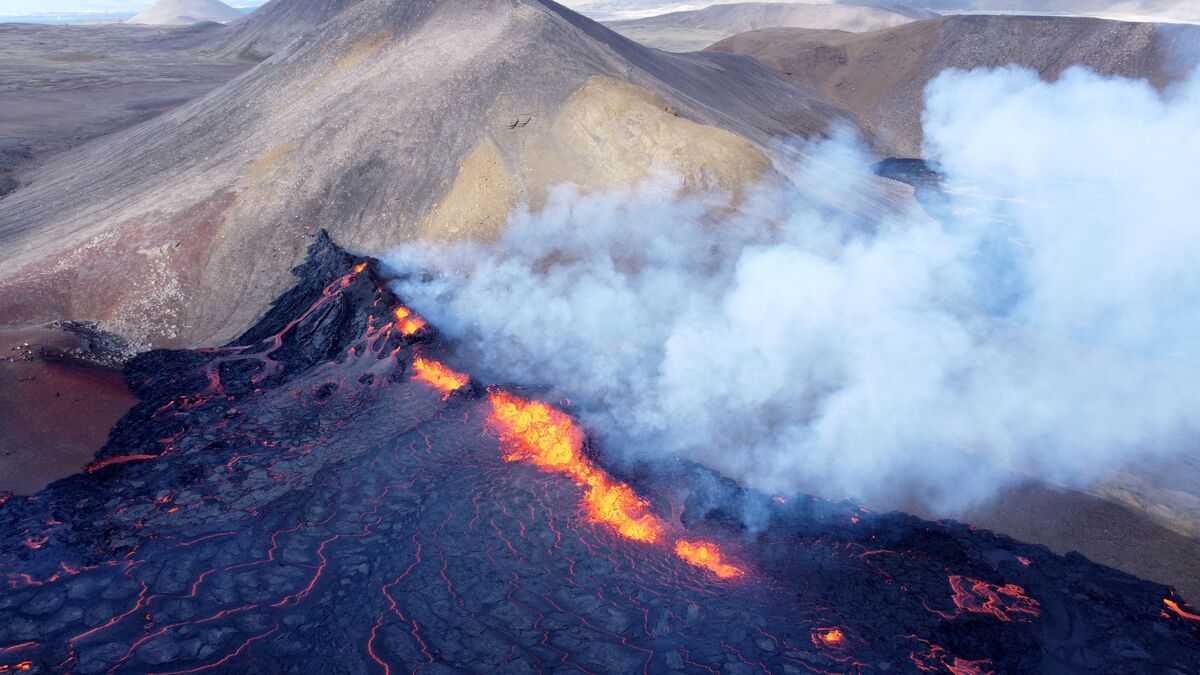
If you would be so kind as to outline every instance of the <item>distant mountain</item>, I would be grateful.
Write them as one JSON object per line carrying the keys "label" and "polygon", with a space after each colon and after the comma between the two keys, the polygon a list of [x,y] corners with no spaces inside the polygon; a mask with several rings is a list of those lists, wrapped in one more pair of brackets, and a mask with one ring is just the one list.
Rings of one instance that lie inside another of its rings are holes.
{"label": "distant mountain", "polygon": [[921,153],[921,115],[926,84],[945,68],[967,69],[1012,64],[1035,69],[1050,81],[1071,66],[1082,65],[1099,73],[1146,79],[1160,88],[1185,76],[1200,55],[1200,26],[1119,22],[1088,18],[996,16],[958,16],[912,23],[882,31],[861,34],[784,28],[745,32],[710,47],[712,51],[750,55],[799,84],[815,89],[853,113],[885,154],[914,157]]}
{"label": "distant mountain", "polygon": [[217,0],[160,0],[153,7],[129,19],[127,23],[161,25],[188,25],[207,22],[227,23],[242,18],[243,13]]}
{"label": "distant mountain", "polygon": [[647,45],[671,51],[689,51],[701,49],[729,36],[746,31],[777,27],[793,27],[863,32],[879,30],[921,19],[935,17],[935,13],[923,11],[895,10],[870,6],[773,2],[751,2],[715,5],[698,10],[674,12],[636,20],[609,22],[609,26],[624,35]]}
{"label": "distant mountain", "polygon": [[851,0],[855,3],[931,10],[941,14],[986,13],[1077,16],[1106,18],[1133,21],[1200,23],[1200,3],[1195,0]]}

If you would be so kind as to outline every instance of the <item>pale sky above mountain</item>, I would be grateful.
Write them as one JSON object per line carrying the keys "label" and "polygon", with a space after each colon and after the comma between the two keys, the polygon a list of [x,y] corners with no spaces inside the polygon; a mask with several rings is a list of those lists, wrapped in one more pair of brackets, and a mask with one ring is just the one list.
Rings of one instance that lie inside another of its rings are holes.
{"label": "pale sky above mountain", "polygon": [[[0,0],[0,16],[17,16],[30,14],[138,12],[152,6],[156,0]],[[694,9],[713,4],[721,4],[737,0],[704,0],[691,2],[674,0],[564,0],[562,4],[602,18],[630,18],[669,11]],[[233,7],[253,7],[264,4],[266,0],[223,0]]]}
{"label": "pale sky above mountain", "polygon": [[[152,6],[156,0],[0,0],[0,16],[17,16],[35,14],[78,13],[96,13],[139,12]],[[267,0],[222,0],[227,4],[234,7],[253,7],[263,4]]]}

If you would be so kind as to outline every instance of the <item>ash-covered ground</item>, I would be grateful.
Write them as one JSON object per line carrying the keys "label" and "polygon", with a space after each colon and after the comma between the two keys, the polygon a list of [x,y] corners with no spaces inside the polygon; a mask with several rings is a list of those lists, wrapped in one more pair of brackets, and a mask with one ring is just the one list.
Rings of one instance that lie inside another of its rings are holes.
{"label": "ash-covered ground", "polygon": [[537,395],[471,381],[456,372],[451,347],[386,289],[375,262],[351,256],[320,235],[297,281],[257,326],[223,349],[149,352],[129,363],[126,379],[141,401],[117,426],[88,472],[55,483],[33,498],[0,497],[0,672],[293,672],[297,673],[590,671],[595,672],[1083,672],[1188,673],[1200,665],[1200,617],[1170,590],[1090,562],[959,525],[870,513],[852,504],[748,493],[699,466],[666,459],[654,466],[611,467],[559,408],[536,403]]}

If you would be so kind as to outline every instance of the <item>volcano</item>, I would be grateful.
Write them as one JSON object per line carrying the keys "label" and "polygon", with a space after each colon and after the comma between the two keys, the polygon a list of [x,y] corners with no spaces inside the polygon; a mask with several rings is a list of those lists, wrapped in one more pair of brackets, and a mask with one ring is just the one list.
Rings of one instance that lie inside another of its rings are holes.
{"label": "volcano", "polygon": [[[255,323],[271,300],[290,285],[286,270],[303,260],[311,223],[322,223],[348,246],[377,255],[411,240],[492,240],[518,206],[540,207],[552,186],[572,182],[585,192],[635,185],[661,169],[679,174],[688,188],[739,194],[772,174],[767,148],[782,138],[817,136],[848,115],[747,57],[722,54],[671,55],[645,48],[548,0],[278,0],[218,32],[218,50],[265,50],[274,55],[234,81],[151,120],[57,155],[28,173],[22,188],[0,200],[0,314],[11,324],[34,324],[61,319],[97,322],[139,347],[221,345]],[[878,215],[894,201],[882,180],[844,210]]]}
{"label": "volcano", "polygon": [[[141,401],[118,423],[88,471],[56,483],[32,498],[1,496],[0,672],[514,672],[578,670],[596,672],[1131,672],[1186,673],[1200,662],[1200,616],[1169,588],[960,524],[868,512],[856,505],[750,492],[700,466],[671,459],[630,466],[611,465],[564,405],[541,401],[536,393],[473,380],[454,360],[454,346],[390,291],[377,261],[346,253],[321,232],[288,290],[258,324],[220,349],[148,351],[129,362],[125,379]],[[742,515],[753,512],[759,527],[746,529]]]}
{"label": "volcano", "polygon": [[127,21],[130,23],[160,25],[188,25],[206,22],[226,23],[242,18],[244,14],[218,0],[160,0],[149,9],[136,15]]}

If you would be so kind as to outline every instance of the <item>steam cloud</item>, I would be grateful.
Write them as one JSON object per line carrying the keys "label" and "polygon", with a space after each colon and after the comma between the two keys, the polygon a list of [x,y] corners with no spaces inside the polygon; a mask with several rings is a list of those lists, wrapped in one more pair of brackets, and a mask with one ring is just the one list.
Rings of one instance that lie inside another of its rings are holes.
{"label": "steam cloud", "polygon": [[[462,344],[467,363],[493,380],[544,386],[571,400],[611,449],[693,458],[769,493],[805,489],[836,497],[887,498],[917,490],[935,504],[954,509],[987,497],[1021,474],[1084,487],[1132,463],[1193,450],[1200,413],[1197,385],[1200,333],[1200,190],[1195,163],[1200,151],[1200,76],[1162,96],[1147,84],[1072,70],[1050,85],[1030,70],[944,72],[927,90],[926,156],[939,160],[948,180],[939,203],[865,227],[819,208],[802,191],[765,183],[715,224],[709,218],[721,194],[674,198],[680,186],[666,175],[631,189],[581,195],[569,186],[557,188],[542,211],[518,213],[499,243],[405,247],[388,261],[404,275],[395,290]],[[866,153],[848,132],[803,148],[802,160],[781,169],[799,187],[833,174],[835,198],[851,200],[870,178]]]}

